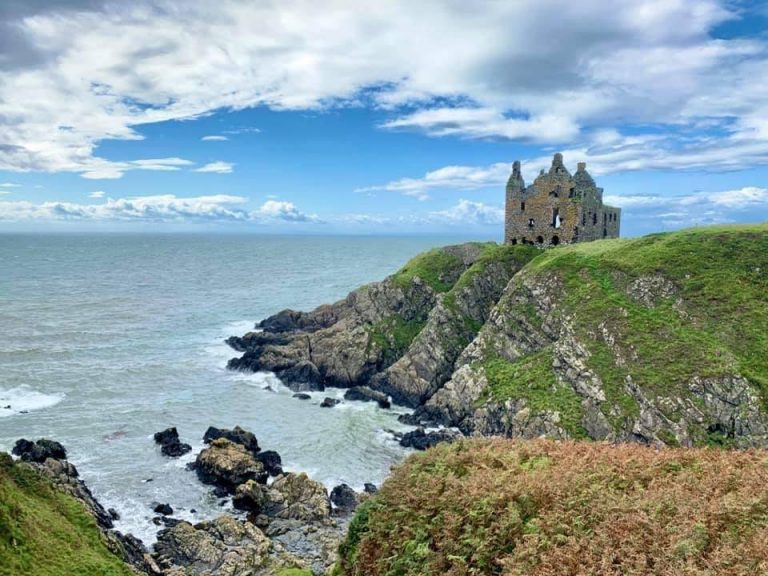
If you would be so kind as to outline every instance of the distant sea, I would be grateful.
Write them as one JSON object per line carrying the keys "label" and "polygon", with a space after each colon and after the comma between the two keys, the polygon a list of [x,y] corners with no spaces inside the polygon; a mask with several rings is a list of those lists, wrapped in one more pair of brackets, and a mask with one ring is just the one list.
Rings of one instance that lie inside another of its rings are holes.
{"label": "distant sea", "polygon": [[[306,401],[295,399],[274,375],[235,373],[224,369],[227,359],[237,354],[223,343],[224,338],[249,331],[257,321],[284,308],[308,310],[322,303],[336,301],[361,284],[385,278],[418,252],[462,239],[429,237],[277,237],[226,235],[0,235],[0,450],[9,451],[17,438],[52,438],[62,442],[86,482],[103,505],[115,508],[122,516],[116,527],[153,543],[157,527],[152,524],[151,502],[170,502],[180,518],[198,521],[221,514],[220,502],[184,467],[202,447],[202,436],[207,426],[231,427],[237,424],[255,432],[262,447],[280,452],[287,470],[304,471],[330,487],[343,481],[360,490],[364,482],[379,483],[405,454],[386,430],[405,428],[396,421],[398,410],[386,411],[367,403],[346,403],[328,410],[317,406],[324,396],[341,396],[343,391],[331,389]],[[175,425],[194,451],[178,460],[163,458],[152,440],[153,432]]]}

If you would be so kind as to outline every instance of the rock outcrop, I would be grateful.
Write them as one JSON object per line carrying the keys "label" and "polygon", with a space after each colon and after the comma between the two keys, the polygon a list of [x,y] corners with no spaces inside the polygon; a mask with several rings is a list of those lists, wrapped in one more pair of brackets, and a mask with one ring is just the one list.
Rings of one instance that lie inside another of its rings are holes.
{"label": "rock outcrop", "polygon": [[171,457],[179,457],[191,451],[192,449],[190,445],[180,441],[179,435],[176,427],[172,427],[154,434],[154,441],[161,446],[161,453],[166,456]]}
{"label": "rock outcrop", "polygon": [[229,363],[235,369],[274,370],[279,376],[294,368],[304,374],[309,361],[319,371],[310,378],[297,378],[298,387],[313,379],[319,385],[349,387],[348,398],[370,399],[377,392],[397,403],[415,408],[406,423],[459,428],[465,434],[594,439],[676,445],[768,446],[768,357],[764,354],[768,317],[768,226],[685,230],[624,241],[615,240],[540,250],[527,246],[472,244],[433,251],[418,257],[388,279],[353,292],[344,301],[306,313],[285,311],[260,323],[262,330],[231,341],[235,348],[246,352]]}
{"label": "rock outcrop", "polygon": [[194,468],[198,476],[202,482],[215,485],[233,493],[238,486],[250,480],[254,480],[263,483],[267,482],[268,474],[263,464],[257,460],[255,456],[243,446],[222,437],[212,441],[209,446],[201,451],[197,457]]}

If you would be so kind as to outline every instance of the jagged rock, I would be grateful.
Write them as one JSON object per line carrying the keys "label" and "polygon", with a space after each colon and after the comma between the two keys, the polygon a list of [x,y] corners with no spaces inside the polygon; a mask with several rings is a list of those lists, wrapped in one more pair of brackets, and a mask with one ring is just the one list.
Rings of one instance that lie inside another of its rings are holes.
{"label": "jagged rock", "polygon": [[166,516],[173,515],[174,511],[170,504],[164,503],[166,504],[158,503],[153,503],[152,508],[154,512]]}
{"label": "jagged rock", "polygon": [[266,472],[271,476],[277,476],[283,473],[281,456],[275,451],[269,450],[260,452],[256,455],[256,459],[263,464]]}
{"label": "jagged rock", "polygon": [[11,453],[20,457],[22,461],[30,462],[43,463],[46,459],[51,458],[61,460],[66,460],[66,449],[58,442],[47,439],[40,439],[34,442],[24,439],[18,439]]}
{"label": "jagged rock", "polygon": [[108,508],[107,511],[109,515],[112,520],[119,520],[120,516],[118,512],[113,508]]}
{"label": "jagged rock", "polygon": [[178,431],[174,426],[163,431],[154,434],[154,439],[157,444],[161,445],[161,453],[166,456],[171,457],[179,457],[191,451],[192,449],[190,445],[180,441]]}
{"label": "jagged rock", "polygon": [[249,522],[237,520],[230,516],[222,516],[212,521],[203,522],[194,526],[187,522],[181,522],[177,525],[160,532],[155,547],[155,557],[158,563],[170,576],[249,576],[257,574],[269,564],[269,553],[272,545],[263,532]]}
{"label": "jagged rock", "polygon": [[327,397],[325,398],[324,398],[320,405],[320,407],[324,407],[329,408],[333,407],[341,403],[341,400],[340,400],[336,398]]}
{"label": "jagged rock", "polygon": [[364,486],[364,492],[367,494],[374,494],[378,492],[378,488],[375,484],[371,483],[365,483]]}
{"label": "jagged rock", "polygon": [[331,490],[330,499],[334,507],[334,511],[341,515],[351,514],[357,507],[359,503],[359,496],[349,485],[342,483]]}
{"label": "jagged rock", "polygon": [[391,404],[386,394],[373,390],[366,386],[359,386],[348,389],[343,396],[346,400],[359,401],[370,401],[377,402],[380,407],[386,409],[390,408]]}
{"label": "jagged rock", "polygon": [[461,433],[446,429],[426,432],[424,428],[417,428],[416,430],[406,433],[399,440],[400,446],[413,448],[419,450],[425,450],[434,446],[442,442],[452,442],[461,437]]}
{"label": "jagged rock", "polygon": [[242,446],[254,455],[258,454],[260,451],[257,438],[252,432],[245,430],[239,426],[236,426],[232,429],[221,429],[211,426],[204,433],[203,441],[208,444],[217,439],[224,438],[234,443]]}
{"label": "jagged rock", "polygon": [[329,520],[331,510],[330,501],[325,487],[320,483],[311,479],[304,473],[295,474],[289,473],[279,477],[272,483],[268,492],[268,500],[264,505],[263,510],[265,514],[271,517],[287,520],[297,520],[305,523],[322,522]]}
{"label": "jagged rock", "polygon": [[323,383],[323,378],[315,364],[309,361],[301,361],[296,364],[276,373],[283,383],[292,390],[296,392],[311,391],[322,391],[326,388]]}
{"label": "jagged rock", "polygon": [[250,480],[237,487],[232,502],[233,506],[237,509],[260,513],[268,500],[268,488],[262,484],[258,483],[253,480]]}
{"label": "jagged rock", "polygon": [[243,446],[222,437],[214,440],[210,443],[209,447],[201,451],[196,460],[195,469],[200,480],[205,483],[214,484],[226,489],[231,493],[241,484],[251,480],[266,482],[268,475],[262,463],[257,461],[253,454]]}

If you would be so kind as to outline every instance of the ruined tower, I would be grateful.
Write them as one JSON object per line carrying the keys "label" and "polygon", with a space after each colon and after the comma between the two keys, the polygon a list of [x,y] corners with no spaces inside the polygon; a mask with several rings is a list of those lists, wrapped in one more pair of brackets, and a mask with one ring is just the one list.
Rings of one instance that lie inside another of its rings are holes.
{"label": "ruined tower", "polygon": [[603,189],[596,186],[594,181],[587,171],[585,162],[578,163],[576,174],[571,175],[563,163],[562,154],[556,153],[548,172],[542,171],[530,186],[526,187],[520,169],[520,161],[515,161],[506,188],[505,227],[505,243],[512,244],[522,243],[549,246],[608,238],[618,238],[620,231],[621,209],[603,205]]}

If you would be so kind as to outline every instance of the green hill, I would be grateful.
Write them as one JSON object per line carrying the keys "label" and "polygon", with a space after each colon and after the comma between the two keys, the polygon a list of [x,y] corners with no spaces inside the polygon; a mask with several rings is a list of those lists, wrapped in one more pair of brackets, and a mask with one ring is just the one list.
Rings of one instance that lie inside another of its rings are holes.
{"label": "green hill", "polygon": [[7,576],[31,575],[38,576],[128,576],[136,573],[108,550],[94,519],[80,502],[74,498],[56,489],[31,466],[21,463],[14,463],[7,454],[0,453],[0,575]]}

